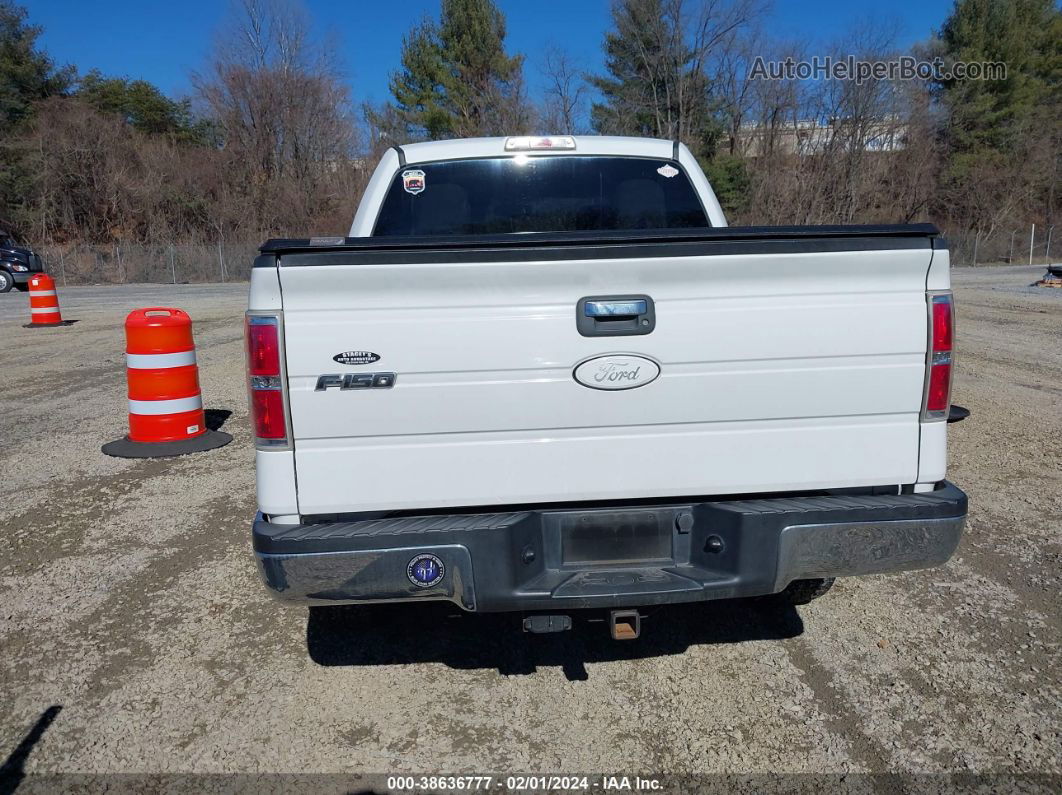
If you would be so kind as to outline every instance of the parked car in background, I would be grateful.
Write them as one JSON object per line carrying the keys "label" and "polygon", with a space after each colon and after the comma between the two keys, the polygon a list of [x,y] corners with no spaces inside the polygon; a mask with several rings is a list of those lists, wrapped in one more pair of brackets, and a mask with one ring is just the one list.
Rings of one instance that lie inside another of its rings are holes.
{"label": "parked car in background", "polygon": [[44,268],[40,256],[27,247],[20,246],[10,237],[0,233],[0,293],[8,292],[17,285],[20,289],[27,289],[28,280],[36,273],[43,272]]}

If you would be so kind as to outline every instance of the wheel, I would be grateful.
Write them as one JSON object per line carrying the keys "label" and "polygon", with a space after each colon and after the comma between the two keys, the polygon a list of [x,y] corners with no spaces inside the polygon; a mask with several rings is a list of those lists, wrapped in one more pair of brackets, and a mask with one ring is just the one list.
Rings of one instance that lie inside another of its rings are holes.
{"label": "wheel", "polygon": [[809,579],[792,581],[779,595],[794,605],[804,605],[826,594],[833,585],[835,578],[827,578],[823,579]]}
{"label": "wheel", "polygon": [[6,271],[0,270],[0,293],[5,293],[10,291],[14,285],[14,280],[10,273]]}

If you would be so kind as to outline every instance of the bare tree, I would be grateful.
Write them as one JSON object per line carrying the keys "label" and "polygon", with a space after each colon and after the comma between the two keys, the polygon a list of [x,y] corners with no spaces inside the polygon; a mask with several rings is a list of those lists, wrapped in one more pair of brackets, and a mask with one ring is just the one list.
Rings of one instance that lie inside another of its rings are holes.
{"label": "bare tree", "polygon": [[250,211],[218,222],[230,230],[236,227],[275,231],[327,215],[334,202],[342,201],[349,210],[348,186],[359,179],[356,156],[357,137],[346,84],[338,70],[333,46],[311,39],[306,13],[290,0],[239,0],[232,18],[219,35],[209,71],[194,76],[194,86],[221,129],[230,167],[243,178],[230,183]]}
{"label": "bare tree", "polygon": [[547,132],[574,134],[585,129],[584,116],[588,87],[583,76],[584,69],[568,52],[555,44],[550,44],[545,50],[540,70],[546,80],[543,120]]}
{"label": "bare tree", "polygon": [[591,115],[595,127],[602,132],[645,135],[683,140],[699,154],[710,155],[715,147],[719,127],[713,115],[709,66],[722,46],[739,30],[745,27],[762,11],[761,0],[616,0],[612,12],[615,30],[606,36],[605,47],[608,76],[592,78],[592,82],[607,101],[594,104]]}
{"label": "bare tree", "polygon": [[[743,154],[750,179],[749,198],[743,219],[756,223],[803,223],[902,222],[928,217],[932,211],[942,164],[938,133],[940,124],[924,84],[876,80],[750,80],[740,71],[756,54],[773,61],[806,61],[809,45],[798,42],[783,43],[753,37],[736,41],[717,71],[723,76],[724,115],[728,120],[731,152]],[[852,55],[861,60],[887,60],[896,56],[894,27],[878,21],[855,26],[823,54]]]}
{"label": "bare tree", "polygon": [[[699,80],[689,78],[695,75],[711,76],[713,62],[723,59],[733,48],[732,43],[765,15],[767,0],[702,0],[690,3],[686,0],[667,0],[666,13],[675,20],[676,31],[689,30],[685,45],[688,49],[691,67],[685,74],[687,78],[676,81],[675,90],[680,120],[691,117],[691,111],[706,99],[699,95],[701,88]],[[689,132],[679,120],[677,138]],[[682,47],[683,43],[680,37],[671,47]],[[714,81],[708,80],[709,95],[715,86]]]}
{"label": "bare tree", "polygon": [[716,104],[726,126],[727,150],[732,157],[746,155],[746,141],[742,133],[754,106],[754,82],[748,78],[755,56],[763,50],[763,34],[758,24],[747,30],[735,30],[723,39],[712,64],[711,71]]}

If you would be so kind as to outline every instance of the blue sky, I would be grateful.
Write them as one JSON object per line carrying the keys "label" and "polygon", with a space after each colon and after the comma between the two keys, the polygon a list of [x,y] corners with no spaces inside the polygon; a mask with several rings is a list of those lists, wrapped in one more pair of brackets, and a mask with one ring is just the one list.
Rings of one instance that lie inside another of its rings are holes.
{"label": "blue sky", "polygon": [[[173,97],[190,93],[189,72],[204,65],[215,31],[227,13],[228,0],[183,0],[163,3],[150,0],[21,0],[29,11],[31,21],[46,28],[41,42],[57,62],[75,64],[82,73],[96,67],[106,74],[148,79]],[[425,14],[437,15],[439,0],[393,0],[389,2],[358,0],[309,0],[305,2],[318,33],[336,34],[355,100],[386,100],[388,74],[397,67],[403,34]],[[897,26],[900,46],[927,38],[951,10],[952,0],[896,0],[886,3],[851,0],[777,0],[767,22],[773,34],[821,42],[837,38],[853,25],[871,19],[882,25]],[[600,70],[602,33],[609,28],[609,0],[526,1],[498,0],[508,20],[508,51],[525,53],[528,62],[527,77],[532,92],[540,85],[537,69],[544,46],[553,42],[574,54],[592,71]]]}

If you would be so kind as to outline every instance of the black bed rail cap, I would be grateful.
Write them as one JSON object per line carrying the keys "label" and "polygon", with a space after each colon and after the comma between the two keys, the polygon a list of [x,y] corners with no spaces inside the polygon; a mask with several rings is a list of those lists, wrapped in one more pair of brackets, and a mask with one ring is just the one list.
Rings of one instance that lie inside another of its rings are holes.
{"label": "black bed rail cap", "polygon": [[929,223],[914,224],[720,227],[705,228],[567,231],[561,232],[536,232],[482,235],[389,236],[347,238],[278,238],[267,240],[260,248],[261,253],[277,253],[322,250],[462,249],[507,247],[530,248],[547,246],[624,244],[629,243],[766,240],[794,240],[814,238],[931,237],[940,236],[939,228]]}

